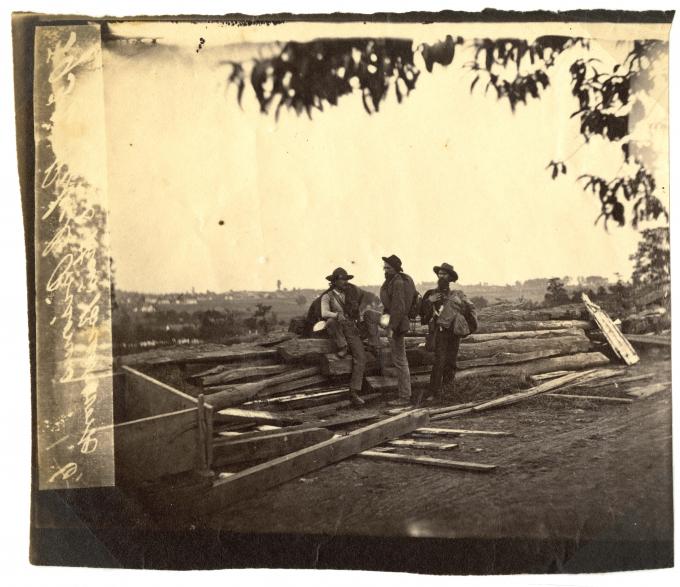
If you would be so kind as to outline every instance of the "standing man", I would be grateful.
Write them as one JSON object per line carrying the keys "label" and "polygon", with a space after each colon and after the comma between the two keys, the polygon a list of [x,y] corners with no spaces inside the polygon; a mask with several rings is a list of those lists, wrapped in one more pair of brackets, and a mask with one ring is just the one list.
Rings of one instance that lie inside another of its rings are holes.
{"label": "standing man", "polygon": [[416,294],[416,289],[412,278],[403,272],[402,262],[395,254],[388,257],[382,257],[384,263],[383,268],[385,276],[385,280],[380,290],[380,298],[384,308],[384,314],[390,315],[387,330],[393,364],[397,371],[398,387],[398,395],[400,403],[408,403],[414,401],[411,389],[410,371],[406,354],[405,336],[410,326],[409,313]]}
{"label": "standing man", "polygon": [[366,292],[348,282],[355,277],[347,273],[343,268],[339,267],[334,270],[332,274],[325,278],[330,282],[330,287],[321,297],[321,318],[326,321],[326,329],[338,348],[337,354],[341,359],[350,353],[352,357],[352,371],[349,392],[349,398],[352,405],[359,406],[365,404],[358,394],[362,388],[367,359],[358,328],[362,308],[366,305]]}
{"label": "standing man", "polygon": [[[457,356],[461,339],[471,333],[471,328],[476,329],[476,314],[474,306],[461,290],[451,290],[450,284],[458,281],[458,275],[451,264],[444,263],[433,268],[438,277],[438,288],[425,292],[421,306],[421,324],[429,324],[429,336],[434,338],[434,350],[435,358],[430,380],[429,395],[439,402],[443,400],[444,385],[448,386],[452,393],[454,388]],[[417,405],[422,401],[422,394],[417,399]]]}

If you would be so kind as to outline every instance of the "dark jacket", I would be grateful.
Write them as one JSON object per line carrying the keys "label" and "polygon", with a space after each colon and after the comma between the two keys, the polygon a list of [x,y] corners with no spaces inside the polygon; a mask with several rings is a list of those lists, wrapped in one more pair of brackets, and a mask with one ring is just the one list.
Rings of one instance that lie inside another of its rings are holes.
{"label": "dark jacket", "polygon": [[408,332],[410,325],[408,314],[416,291],[415,285],[412,278],[408,275],[403,273],[397,273],[382,284],[380,291],[380,298],[384,308],[384,312],[390,315],[389,326],[396,336]]}

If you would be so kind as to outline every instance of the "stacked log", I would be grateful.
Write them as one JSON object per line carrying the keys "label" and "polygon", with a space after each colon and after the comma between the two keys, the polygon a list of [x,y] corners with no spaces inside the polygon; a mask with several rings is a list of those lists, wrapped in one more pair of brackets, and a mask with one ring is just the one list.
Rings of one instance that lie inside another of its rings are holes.
{"label": "stacked log", "polygon": [[[608,359],[596,350],[586,332],[594,328],[590,322],[582,319],[588,313],[582,303],[552,308],[526,309],[508,306],[490,307],[479,312],[480,324],[478,331],[462,340],[458,356],[458,379],[515,374],[528,376],[552,371],[582,369],[606,364]],[[350,377],[354,362],[351,356],[339,357],[333,341],[327,338],[303,338],[287,333],[278,344],[266,347],[266,362],[261,354],[268,342],[259,341],[256,349],[241,348],[238,352],[247,358],[245,363],[228,362],[193,376],[201,385],[208,403],[217,409],[251,402],[268,404],[268,409],[279,409],[286,405],[299,406],[337,402]],[[391,391],[396,385],[388,339],[382,338],[379,350],[367,353],[365,393]],[[425,349],[427,326],[415,328],[408,340],[407,357],[414,374],[413,383],[417,386],[427,383],[434,358],[433,353]],[[290,399],[281,401],[274,398],[293,393]],[[222,352],[231,359],[230,352]]]}
{"label": "stacked log", "polygon": [[[592,349],[592,343],[581,329],[563,329],[555,331],[540,331],[541,334],[533,338],[521,336],[526,333],[502,333],[502,338],[483,339],[488,335],[474,335],[468,338],[475,342],[468,342],[465,338],[460,347],[458,358],[458,369],[466,369],[474,367],[517,364],[544,358],[586,352]],[[350,375],[352,368],[352,361],[350,357],[339,360],[333,353],[321,357],[322,373],[331,376]],[[434,364],[434,355],[421,347],[407,349],[407,358],[411,367],[417,367]],[[392,365],[390,349],[381,349],[379,353],[379,365],[383,372]],[[370,366],[367,373],[372,374],[374,362],[369,362]]]}
{"label": "stacked log", "polygon": [[[514,365],[504,365],[477,367],[459,370],[456,375],[456,381],[474,377],[481,378],[503,375],[526,376],[557,370],[578,370],[605,365],[610,362],[608,358],[598,351],[588,353],[579,353],[530,361]],[[372,392],[380,392],[385,393],[395,391],[397,387],[397,377],[382,377],[366,377],[367,389]],[[411,376],[412,387],[418,387],[429,384],[429,375],[421,374]]]}
{"label": "stacked log", "polygon": [[[230,347],[210,347],[193,353],[181,350],[171,353],[159,352],[146,362],[151,365],[177,364],[184,373],[185,393],[203,394],[204,402],[216,413],[226,409],[246,410],[246,419],[256,417],[290,422],[300,420],[292,412],[321,410],[326,416],[349,405],[348,384],[354,361],[351,356],[339,357],[333,341],[327,338],[302,338],[290,332],[270,335],[259,340]],[[531,376],[549,372],[579,370],[601,366],[610,361],[597,350],[586,333],[593,329],[593,324],[582,319],[587,312],[582,304],[544,309],[519,309],[505,306],[481,310],[479,330],[462,340],[459,350],[457,380],[508,375]],[[379,348],[368,352],[363,394],[366,400],[397,389],[388,339],[382,337]],[[407,341],[407,356],[412,372],[413,387],[427,385],[434,357],[425,347],[427,327],[415,327]],[[236,418],[233,412],[221,412],[223,417]],[[191,365],[191,375],[187,371],[187,365]]]}
{"label": "stacked log", "polygon": [[[504,305],[485,308],[478,313],[479,325],[477,332],[463,339],[459,349],[457,365],[457,380],[473,377],[480,378],[502,375],[530,376],[552,371],[585,369],[607,364],[610,360],[600,352],[595,352],[598,348],[587,334],[597,327],[587,319],[588,311],[583,304],[570,304],[551,308],[526,309]],[[407,350],[409,365],[417,374],[412,375],[412,386],[426,385],[429,379],[427,366],[433,363],[433,354],[425,351],[422,341],[417,348]],[[381,350],[380,357],[382,377],[368,376],[366,388],[371,391],[391,391],[397,388],[393,371],[391,357],[388,350]],[[415,326],[410,333],[411,338],[423,340],[428,331],[427,326]]]}

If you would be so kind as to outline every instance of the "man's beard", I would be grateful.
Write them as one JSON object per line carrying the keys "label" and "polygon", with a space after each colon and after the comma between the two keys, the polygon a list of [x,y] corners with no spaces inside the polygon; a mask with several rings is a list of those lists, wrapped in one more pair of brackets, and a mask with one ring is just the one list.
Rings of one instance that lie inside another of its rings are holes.
{"label": "man's beard", "polygon": [[439,278],[438,281],[438,289],[444,291],[448,290],[449,288],[449,280],[446,278]]}
{"label": "man's beard", "polygon": [[385,275],[385,279],[389,279],[391,275],[391,273],[387,271],[385,271],[384,274]]}

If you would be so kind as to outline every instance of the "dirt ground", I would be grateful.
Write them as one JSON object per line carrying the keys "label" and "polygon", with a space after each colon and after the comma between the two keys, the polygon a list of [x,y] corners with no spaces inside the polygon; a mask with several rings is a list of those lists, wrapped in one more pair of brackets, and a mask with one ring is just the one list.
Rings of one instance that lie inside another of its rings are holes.
{"label": "dirt ground", "polygon": [[[66,564],[144,568],[223,568],[227,567],[332,568],[463,574],[605,571],[673,566],[673,526],[671,451],[671,364],[666,352],[647,353],[629,374],[652,374],[650,379],[618,386],[572,389],[569,393],[625,397],[628,388],[668,383],[661,391],[626,405],[540,396],[508,407],[431,423],[438,427],[511,432],[503,437],[460,436],[452,440],[460,445],[451,451],[410,451],[415,454],[498,465],[494,471],[483,473],[374,461],[355,456],[242,500],[198,520],[155,519],[131,496],[112,488],[59,492],[37,492],[36,514],[45,519],[31,533],[36,552],[44,553],[34,564]],[[492,382],[460,384],[454,403],[497,396],[517,390],[523,383],[501,378]],[[387,409],[383,402],[368,407]]]}
{"label": "dirt ground", "polygon": [[[506,437],[459,436],[459,447],[450,451],[410,451],[416,454],[498,465],[496,470],[486,473],[446,470],[418,465],[377,462],[356,456],[245,499],[196,523],[200,527],[218,528],[227,532],[270,533],[308,533],[328,536],[357,535],[456,538],[508,538],[589,540],[606,538],[629,541],[660,541],[673,539],[672,497],[670,359],[650,356],[629,371],[633,374],[654,373],[653,379],[613,389],[594,389],[591,394],[625,396],[626,388],[668,381],[668,389],[626,405],[542,397],[504,408],[432,423],[439,427],[504,431],[512,434]],[[589,393],[584,388],[570,393]]]}

